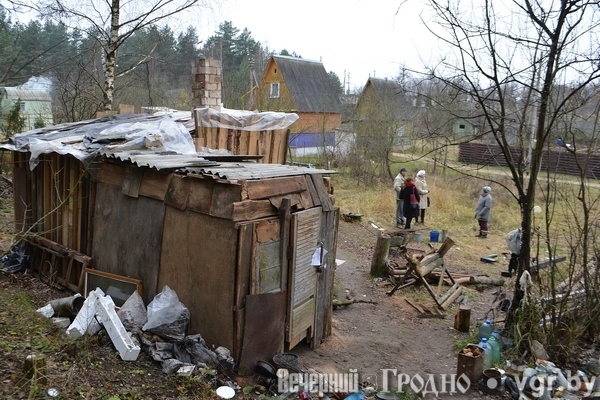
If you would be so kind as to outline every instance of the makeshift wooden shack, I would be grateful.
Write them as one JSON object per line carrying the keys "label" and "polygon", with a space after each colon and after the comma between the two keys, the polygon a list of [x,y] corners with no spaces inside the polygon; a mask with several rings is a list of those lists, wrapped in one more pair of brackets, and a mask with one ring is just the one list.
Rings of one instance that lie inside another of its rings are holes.
{"label": "makeshift wooden shack", "polygon": [[[314,349],[331,333],[332,292],[334,277],[338,213],[331,200],[331,186],[326,175],[334,171],[242,161],[219,161],[220,154],[197,154],[192,143],[192,151],[174,152],[170,147],[175,142],[183,150],[193,122],[166,116],[138,116],[113,117],[45,128],[17,136],[1,147],[13,151],[14,169],[15,219],[29,245],[33,270],[49,281],[84,292],[84,267],[139,282],[146,305],[166,285],[174,289],[191,314],[189,333],[200,333],[210,345],[229,347],[241,371],[251,371],[257,360],[266,359],[294,346],[305,338]],[[165,131],[178,133],[165,139]],[[221,156],[232,160],[232,154]]]}

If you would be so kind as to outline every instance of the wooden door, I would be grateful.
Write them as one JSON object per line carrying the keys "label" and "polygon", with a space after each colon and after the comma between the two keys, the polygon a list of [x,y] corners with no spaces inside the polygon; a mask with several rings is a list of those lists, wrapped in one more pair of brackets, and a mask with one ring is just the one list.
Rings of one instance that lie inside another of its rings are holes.
{"label": "wooden door", "polygon": [[313,331],[315,316],[317,269],[311,263],[313,254],[320,245],[321,208],[317,207],[292,214],[290,239],[291,249],[289,283],[289,302],[286,338],[290,349],[305,338],[310,339],[313,335]]}

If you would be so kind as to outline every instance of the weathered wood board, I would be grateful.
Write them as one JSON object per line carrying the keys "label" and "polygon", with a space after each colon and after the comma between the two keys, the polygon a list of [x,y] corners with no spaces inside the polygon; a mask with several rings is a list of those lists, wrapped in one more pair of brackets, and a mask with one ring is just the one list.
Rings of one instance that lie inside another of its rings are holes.
{"label": "weathered wood board", "polygon": [[165,206],[163,202],[144,197],[134,198],[122,194],[121,187],[114,186],[109,184],[99,183],[97,187],[97,193],[93,225],[93,246],[92,257],[94,261],[94,268],[112,273],[142,280],[144,289],[143,298],[147,305],[157,293],[157,284],[162,241]]}

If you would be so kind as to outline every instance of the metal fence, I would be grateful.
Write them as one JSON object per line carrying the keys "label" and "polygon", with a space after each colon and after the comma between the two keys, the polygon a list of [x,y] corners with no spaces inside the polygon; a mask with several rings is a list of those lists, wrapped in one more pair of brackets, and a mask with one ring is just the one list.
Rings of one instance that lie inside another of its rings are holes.
{"label": "metal fence", "polygon": [[[562,174],[579,176],[584,169],[586,178],[595,179],[600,179],[600,155],[595,153],[581,152],[573,153],[564,148],[557,148],[556,150],[544,151],[541,166],[542,171],[550,170],[550,172]],[[458,161],[469,164],[475,164],[483,166],[508,166],[504,153],[500,146],[496,145],[477,143],[464,143],[459,146]],[[511,147],[510,149],[513,160],[518,160],[521,154],[521,149]]]}

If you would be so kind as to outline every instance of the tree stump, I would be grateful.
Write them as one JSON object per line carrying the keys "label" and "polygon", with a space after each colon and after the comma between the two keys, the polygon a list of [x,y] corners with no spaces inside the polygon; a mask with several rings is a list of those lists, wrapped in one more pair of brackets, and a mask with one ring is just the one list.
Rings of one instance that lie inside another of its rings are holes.
{"label": "tree stump", "polygon": [[380,231],[379,231],[373,255],[371,264],[371,268],[370,272],[371,276],[376,277],[385,277],[387,270],[387,265],[391,240],[391,236]]}
{"label": "tree stump", "polygon": [[455,314],[454,327],[455,329],[461,332],[469,332],[470,328],[470,322],[471,308],[467,306],[461,305],[456,315]]}

